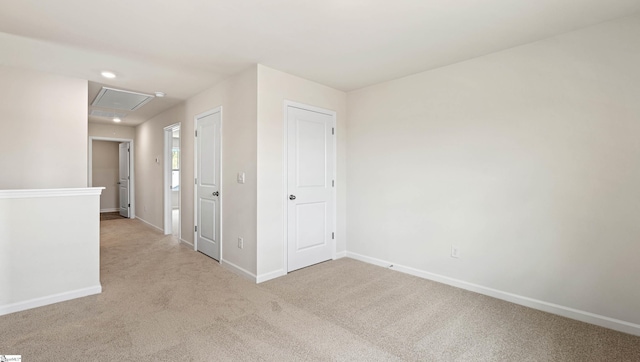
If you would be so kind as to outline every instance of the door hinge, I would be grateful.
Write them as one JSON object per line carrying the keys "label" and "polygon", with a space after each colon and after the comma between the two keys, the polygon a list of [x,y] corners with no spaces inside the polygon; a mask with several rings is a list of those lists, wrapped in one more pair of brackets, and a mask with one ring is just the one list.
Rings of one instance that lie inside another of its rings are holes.
{"label": "door hinge", "polygon": [[128,206],[129,207],[131,207],[129,203]]}
{"label": "door hinge", "polygon": [[194,228],[194,231],[197,232],[198,226],[197,228],[197,224]]}
{"label": "door hinge", "polygon": [[195,130],[195,137],[197,137],[197,130]]}
{"label": "door hinge", "polygon": [[335,234],[336,233],[332,232],[332,239],[335,239]]}
{"label": "door hinge", "polygon": [[128,180],[130,180],[130,176],[127,176]]}
{"label": "door hinge", "polygon": [[197,184],[197,178],[194,179],[194,184]]}
{"label": "door hinge", "polygon": [[332,180],[332,187],[335,187],[335,180]]}
{"label": "door hinge", "polygon": [[127,151],[130,152],[130,149],[128,147]]}
{"label": "door hinge", "polygon": [[335,133],[335,128],[332,128],[332,135],[336,134]]}

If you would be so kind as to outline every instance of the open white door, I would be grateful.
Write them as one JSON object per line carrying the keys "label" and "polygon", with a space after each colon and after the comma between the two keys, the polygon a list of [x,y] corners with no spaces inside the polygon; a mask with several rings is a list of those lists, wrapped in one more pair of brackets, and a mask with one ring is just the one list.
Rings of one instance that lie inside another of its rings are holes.
{"label": "open white door", "polygon": [[291,106],[287,106],[287,115],[287,237],[288,251],[287,270],[291,271],[331,259],[335,250],[334,241],[334,156],[334,115]]}
{"label": "open white door", "polygon": [[213,111],[205,113],[196,117],[196,137],[195,141],[196,149],[196,169],[195,176],[196,192],[195,201],[196,225],[195,229],[196,249],[216,260],[220,260],[220,173],[221,167],[220,163],[221,157],[220,153],[221,147],[221,112],[219,108]]}
{"label": "open white door", "polygon": [[129,218],[130,216],[130,206],[129,183],[130,178],[129,155],[129,143],[119,143],[119,178],[118,182],[119,188],[119,212],[121,216]]}

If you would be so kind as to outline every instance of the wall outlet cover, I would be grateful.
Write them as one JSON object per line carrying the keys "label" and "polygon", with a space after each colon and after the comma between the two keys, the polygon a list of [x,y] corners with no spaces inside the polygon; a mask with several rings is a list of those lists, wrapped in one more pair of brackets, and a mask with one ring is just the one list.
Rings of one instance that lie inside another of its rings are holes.
{"label": "wall outlet cover", "polygon": [[460,251],[459,247],[455,246],[452,246],[451,249],[451,257],[454,258],[459,258],[460,256]]}

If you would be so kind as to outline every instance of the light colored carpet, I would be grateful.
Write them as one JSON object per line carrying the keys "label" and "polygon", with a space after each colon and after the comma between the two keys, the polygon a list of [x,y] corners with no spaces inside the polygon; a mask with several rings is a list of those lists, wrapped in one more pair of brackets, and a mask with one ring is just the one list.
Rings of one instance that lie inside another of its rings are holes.
{"label": "light colored carpet", "polygon": [[100,220],[102,221],[111,220],[124,219],[124,217],[120,215],[118,211],[114,212],[108,212],[100,213]]}
{"label": "light colored carpet", "polygon": [[552,315],[349,259],[326,262],[259,285],[254,284],[224,269],[211,259],[135,220],[122,219],[101,222],[102,294],[0,317],[0,354],[21,354],[24,361],[298,361],[302,360],[375,361],[640,361],[640,338]]}

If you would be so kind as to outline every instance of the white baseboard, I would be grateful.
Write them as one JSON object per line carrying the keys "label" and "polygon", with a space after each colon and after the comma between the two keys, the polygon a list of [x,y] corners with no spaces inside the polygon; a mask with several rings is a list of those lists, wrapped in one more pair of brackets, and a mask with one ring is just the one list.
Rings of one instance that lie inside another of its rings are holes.
{"label": "white baseboard", "polygon": [[257,276],[256,279],[256,283],[260,283],[286,275],[288,273],[284,270],[282,269],[262,274]]}
{"label": "white baseboard", "polygon": [[347,257],[347,251],[340,251],[342,252],[337,252],[335,258],[335,259],[339,259],[342,258]]}
{"label": "white baseboard", "polygon": [[256,282],[256,275],[248,271],[247,270],[232,263],[223,259],[221,259],[220,264],[224,267],[235,273],[252,281],[252,282]]}
{"label": "white baseboard", "polygon": [[179,241],[188,245],[192,247],[195,245],[191,242],[185,240],[181,238],[180,240],[179,238]]}
{"label": "white baseboard", "polygon": [[149,226],[163,233],[164,235],[164,230],[161,228],[139,217],[137,217],[137,220],[139,220]]}
{"label": "white baseboard", "polygon": [[527,297],[514,294],[479,285],[433,273],[397,264],[392,262],[370,257],[351,252],[347,252],[347,257],[368,263],[426,279],[438,282],[492,297],[535,309],[592,324],[622,332],[640,336],[640,325],[592,313]]}
{"label": "white baseboard", "polygon": [[43,297],[36,298],[20,302],[4,305],[0,305],[0,316],[39,307],[61,302],[83,297],[96,294],[100,294],[102,291],[101,285],[70,291]]}
{"label": "white baseboard", "polygon": [[112,212],[116,212],[119,211],[119,208],[107,208],[105,209],[100,209],[100,213]]}

